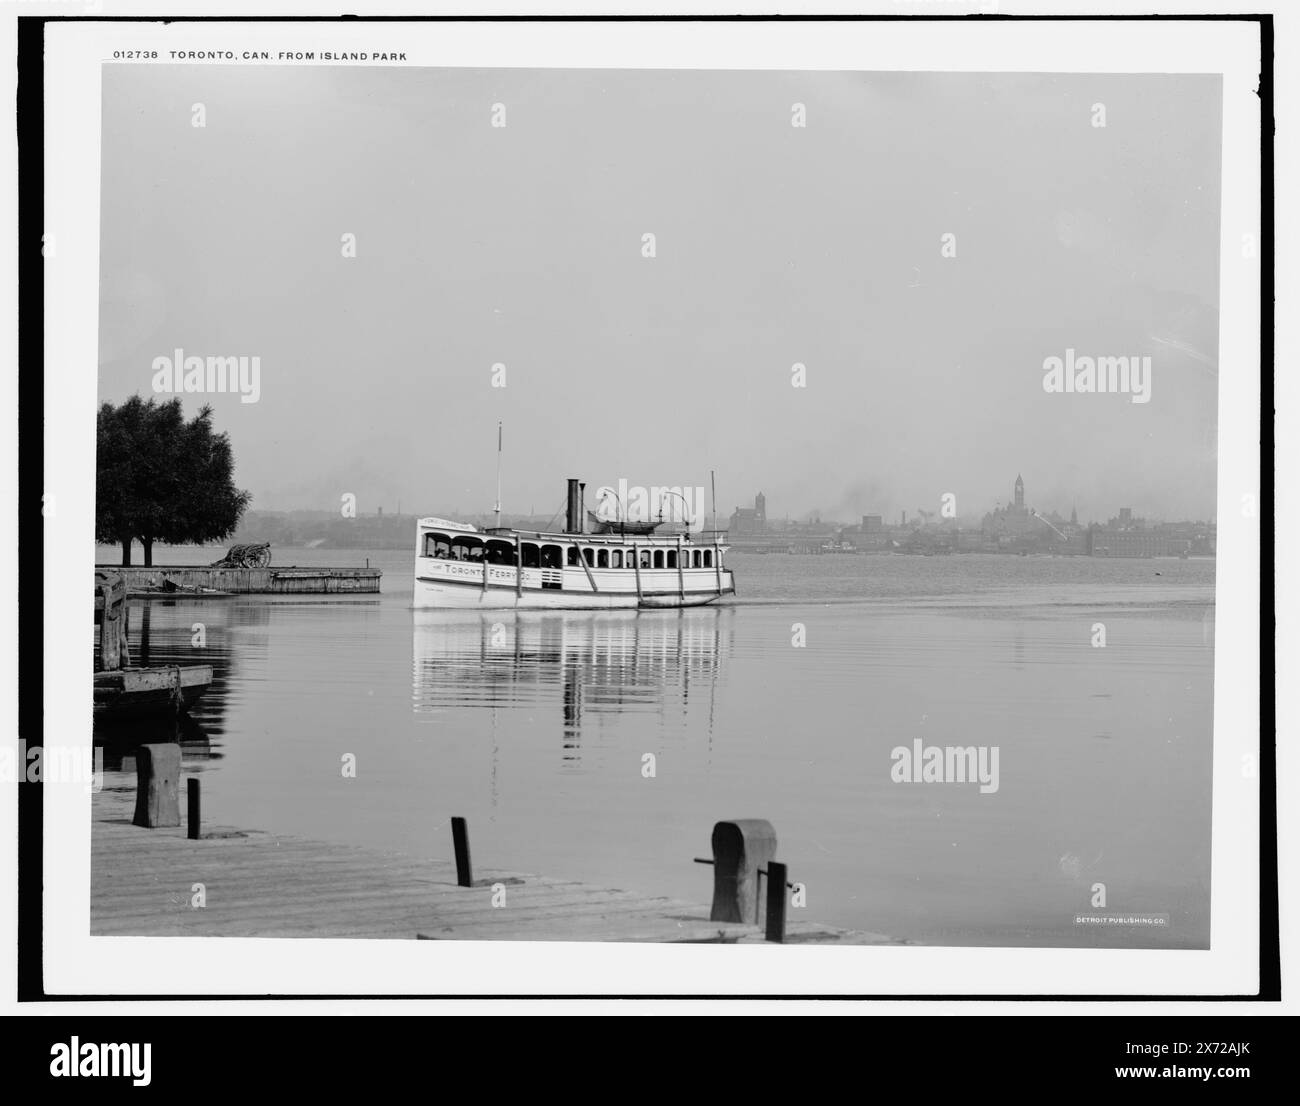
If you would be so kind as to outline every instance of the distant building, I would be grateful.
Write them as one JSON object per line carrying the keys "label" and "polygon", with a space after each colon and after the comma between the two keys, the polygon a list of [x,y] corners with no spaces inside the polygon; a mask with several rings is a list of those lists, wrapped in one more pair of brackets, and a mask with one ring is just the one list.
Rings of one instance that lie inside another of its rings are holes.
{"label": "distant building", "polygon": [[844,527],[839,533],[838,540],[842,546],[861,552],[869,552],[880,551],[890,547],[890,536],[883,523],[883,515],[864,515],[860,525]]}
{"label": "distant building", "polygon": [[1092,552],[1094,556],[1109,557],[1142,557],[1178,555],[1189,552],[1191,544],[1171,538],[1160,531],[1141,529],[1105,529],[1096,529],[1092,535]]}
{"label": "distant building", "polygon": [[981,528],[987,538],[996,541],[1001,545],[1015,544],[1023,541],[1031,532],[1039,529],[1033,523],[1033,512],[1025,507],[1025,486],[1022,478],[1018,473],[1013,490],[1013,503],[1004,508],[998,508],[983,517]]}
{"label": "distant building", "polygon": [[765,495],[760,492],[755,496],[755,506],[751,508],[736,508],[731,517],[729,525],[729,532],[731,536],[755,535],[764,533],[767,528]]}
{"label": "distant building", "polygon": [[1104,525],[1093,527],[1090,534],[1093,555],[1116,557],[1183,556],[1213,556],[1217,546],[1216,528],[1213,522],[1185,522],[1163,523],[1133,517],[1132,509],[1125,507]]}

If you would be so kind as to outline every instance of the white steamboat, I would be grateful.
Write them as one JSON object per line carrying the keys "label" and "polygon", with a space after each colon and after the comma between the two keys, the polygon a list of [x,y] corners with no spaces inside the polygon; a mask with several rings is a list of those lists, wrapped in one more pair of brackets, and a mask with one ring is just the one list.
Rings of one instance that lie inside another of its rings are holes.
{"label": "white steamboat", "polygon": [[535,532],[497,526],[486,529],[433,517],[418,520],[413,603],[414,608],[587,610],[690,607],[712,603],[735,592],[733,573],[724,566],[725,533],[714,531],[655,535],[655,523],[608,523],[591,518],[591,533],[583,522],[582,485],[569,479],[564,533]]}

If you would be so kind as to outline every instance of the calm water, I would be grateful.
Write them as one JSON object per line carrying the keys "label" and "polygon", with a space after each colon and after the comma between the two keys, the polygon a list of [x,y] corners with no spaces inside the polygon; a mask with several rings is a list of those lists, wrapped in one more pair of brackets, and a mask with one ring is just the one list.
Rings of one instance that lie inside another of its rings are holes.
{"label": "calm water", "polygon": [[[136,661],[206,660],[219,676],[186,732],[186,769],[204,774],[204,815],[215,822],[448,857],[450,815],[468,817],[475,863],[708,901],[712,874],[691,858],[710,855],[710,828],[719,818],[762,817],[774,823],[792,879],[807,884],[808,918],[927,943],[1208,947],[1214,562],[1075,558],[732,555],[740,596],[730,605],[678,613],[440,613],[409,610],[411,562],[406,552],[275,550],[276,564],[375,564],[386,572],[380,597],[255,597],[132,604],[131,638]],[[891,750],[921,738],[926,745],[997,746],[1000,788],[982,795],[975,784],[893,783]],[[1097,882],[1106,884],[1106,911],[1169,915],[1167,928],[1076,927]],[[209,563],[217,550],[162,550],[163,563]],[[1107,647],[1092,648],[1093,623],[1105,623]],[[342,777],[343,755],[356,755],[357,778]],[[655,778],[642,776],[643,754],[655,754]],[[197,622],[206,626],[206,648],[191,645]],[[791,645],[799,623],[807,645]]]}

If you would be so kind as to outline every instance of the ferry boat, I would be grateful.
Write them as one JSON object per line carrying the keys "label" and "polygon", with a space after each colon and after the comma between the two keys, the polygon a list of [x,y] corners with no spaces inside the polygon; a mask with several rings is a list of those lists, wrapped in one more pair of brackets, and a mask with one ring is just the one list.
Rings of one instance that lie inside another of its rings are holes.
{"label": "ferry boat", "polygon": [[603,533],[585,533],[581,503],[583,484],[569,479],[565,530],[561,533],[532,532],[499,526],[484,528],[434,517],[417,520],[413,604],[414,608],[595,610],[677,608],[708,604],[735,593],[733,574],[724,564],[726,533],[717,531],[656,535],[643,523],[599,527]]}

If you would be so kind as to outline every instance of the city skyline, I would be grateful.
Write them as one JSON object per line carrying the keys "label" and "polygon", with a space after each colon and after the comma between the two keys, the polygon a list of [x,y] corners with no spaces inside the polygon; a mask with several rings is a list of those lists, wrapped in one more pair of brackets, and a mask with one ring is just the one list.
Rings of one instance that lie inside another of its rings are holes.
{"label": "city skyline", "polygon": [[[824,524],[854,525],[865,516],[880,516],[886,525],[895,525],[899,514],[906,514],[908,523],[926,511],[942,522],[966,519],[982,519],[990,513],[1016,503],[1014,484],[1012,493],[1004,499],[986,500],[972,508],[963,508],[959,502],[955,516],[942,516],[940,499],[929,507],[920,505],[895,511],[892,516],[883,510],[866,510],[855,516],[830,514],[815,508],[769,514],[769,518],[792,523],[806,523],[817,517]],[[1136,519],[1155,522],[1215,522],[1215,512],[1205,516],[1178,516],[1155,509],[1137,507],[1128,502],[1113,505],[1095,516],[1079,510],[1073,501],[1067,510],[1058,504],[1040,508],[1036,501],[1027,501],[1024,505],[1034,513],[1055,519],[1078,515],[1078,525],[1105,524],[1115,519],[1127,508]],[[491,508],[469,510],[460,505],[435,506],[430,510],[403,510],[399,500],[392,504],[376,503],[357,513],[371,515],[395,514],[402,517],[417,518],[443,513],[470,518],[482,518],[492,514]],[[280,514],[301,513],[336,514],[335,507],[323,504],[292,508],[259,507],[255,502],[250,508],[250,513]],[[738,503],[727,512],[719,499],[717,518],[721,530],[737,510],[751,509],[756,496],[768,497],[760,489],[746,502]],[[535,503],[526,508],[503,510],[505,516],[533,518],[556,513],[538,509]],[[708,522],[712,526],[713,512],[705,511]],[[1025,495],[1030,498],[1029,483],[1025,482]],[[589,500],[588,508],[595,507]]]}

